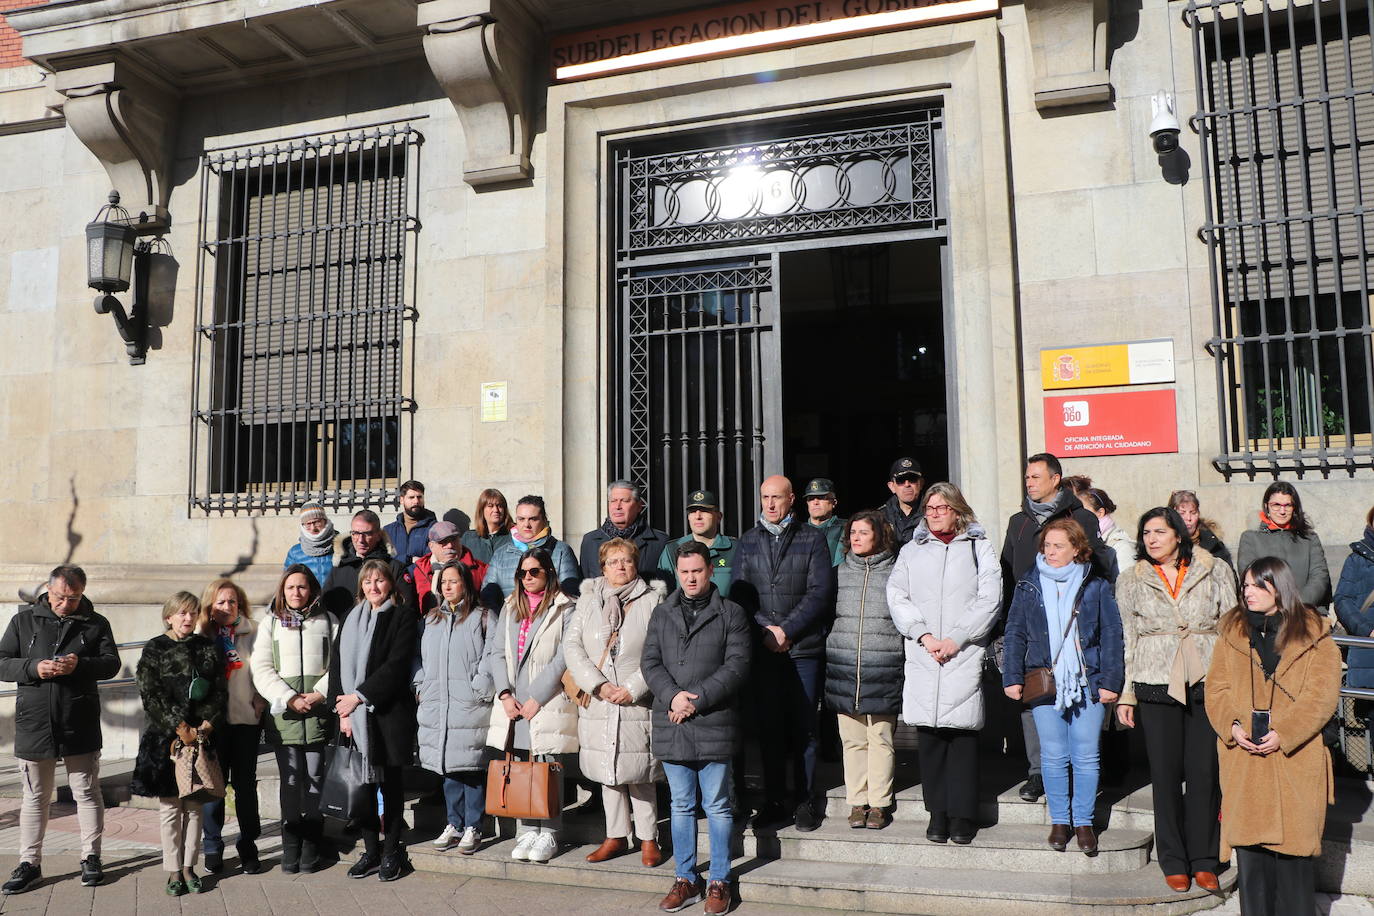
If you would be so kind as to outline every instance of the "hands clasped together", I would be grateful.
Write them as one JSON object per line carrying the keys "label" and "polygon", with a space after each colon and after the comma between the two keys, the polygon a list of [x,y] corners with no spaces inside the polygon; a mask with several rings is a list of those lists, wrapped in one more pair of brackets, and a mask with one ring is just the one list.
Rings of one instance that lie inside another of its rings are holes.
{"label": "hands clasped together", "polygon": [[919,641],[921,646],[925,649],[938,664],[943,665],[956,655],[960,648],[951,638],[935,639],[932,635],[927,633],[922,636]]}
{"label": "hands clasped together", "polygon": [[1232,723],[1232,734],[1238,746],[1250,753],[1259,756],[1265,756],[1279,749],[1279,735],[1272,729],[1257,743],[1252,741],[1250,736],[1245,732],[1239,723]]}

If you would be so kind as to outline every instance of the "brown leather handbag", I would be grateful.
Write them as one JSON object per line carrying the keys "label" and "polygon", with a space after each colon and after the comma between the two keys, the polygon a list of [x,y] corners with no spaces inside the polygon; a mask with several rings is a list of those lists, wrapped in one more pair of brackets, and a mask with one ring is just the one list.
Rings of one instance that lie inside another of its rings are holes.
{"label": "brown leather handbag", "polygon": [[486,813],[499,817],[509,817],[531,820],[549,819],[561,811],[562,765],[557,763],[515,760],[514,755],[515,720],[510,720],[503,758],[489,762],[486,786]]}
{"label": "brown leather handbag", "polygon": [[1053,697],[1057,690],[1053,669],[1066,644],[1068,635],[1078,614],[1079,609],[1076,603],[1061,639],[1061,644],[1053,659],[1051,667],[1040,667],[1030,668],[1025,671],[1021,701],[1026,705],[1032,705],[1047,697]]}
{"label": "brown leather handbag", "polygon": [[[571,701],[581,708],[588,708],[593,696],[578,685],[571,670],[566,669],[561,677],[561,682],[563,691]],[[612,648],[619,638],[619,628],[611,634],[597,666],[598,671],[603,666]]]}

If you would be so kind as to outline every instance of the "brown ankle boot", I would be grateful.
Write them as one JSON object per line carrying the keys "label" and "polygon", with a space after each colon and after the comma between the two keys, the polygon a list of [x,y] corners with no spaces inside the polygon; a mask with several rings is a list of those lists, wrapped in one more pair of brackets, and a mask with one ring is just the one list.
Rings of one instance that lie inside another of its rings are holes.
{"label": "brown ankle boot", "polygon": [[1053,824],[1047,841],[1051,848],[1058,852],[1063,852],[1066,848],[1072,832],[1071,827],[1065,824]]}
{"label": "brown ankle boot", "polygon": [[1093,827],[1089,825],[1087,826],[1079,826],[1075,828],[1075,835],[1078,847],[1084,854],[1091,857],[1097,855],[1098,851],[1098,841]]}
{"label": "brown ankle boot", "polygon": [[656,867],[662,863],[663,857],[661,850],[655,840],[643,840],[641,843],[641,856],[642,864],[647,867],[652,868]]}

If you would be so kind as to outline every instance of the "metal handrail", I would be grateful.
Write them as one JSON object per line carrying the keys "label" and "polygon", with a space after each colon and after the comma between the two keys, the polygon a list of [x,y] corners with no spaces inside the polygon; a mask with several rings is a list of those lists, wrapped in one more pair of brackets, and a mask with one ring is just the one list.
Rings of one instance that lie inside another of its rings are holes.
{"label": "metal handrail", "polygon": [[[98,689],[117,688],[136,686],[136,678],[118,678],[98,682]],[[145,647],[147,640],[118,643],[116,645],[116,650],[121,651]],[[0,689],[0,699],[17,697],[19,692],[17,688]]]}

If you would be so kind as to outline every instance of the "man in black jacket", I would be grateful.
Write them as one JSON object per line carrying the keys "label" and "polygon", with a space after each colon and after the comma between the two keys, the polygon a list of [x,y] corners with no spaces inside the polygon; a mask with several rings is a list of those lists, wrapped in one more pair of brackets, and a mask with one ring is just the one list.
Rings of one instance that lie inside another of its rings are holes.
{"label": "man in black jacket", "polygon": [[602,576],[599,553],[602,544],[616,537],[631,541],[639,548],[638,572],[647,580],[664,582],[671,587],[671,578],[659,568],[661,555],[670,540],[665,532],[652,528],[644,514],[645,504],[637,485],[625,480],[616,480],[609,484],[607,492],[607,516],[601,527],[588,532],[582,540],[578,557],[583,579]]}
{"label": "man in black jacket", "polygon": [[836,576],[826,538],[822,531],[792,517],[794,491],[786,476],[767,477],[760,488],[762,512],[758,524],[738,539],[729,596],[751,615],[756,625],[756,647],[749,690],[754,700],[764,768],[765,803],[754,823],[762,827],[786,821],[786,773],[791,763],[797,829],[808,831],[819,827],[820,815],[812,804],[817,747],[817,705],[824,678],[825,638],[834,615]]}
{"label": "man in black jacket", "polygon": [[62,758],[76,806],[82,838],[82,885],[93,886],[101,882],[100,844],[103,827],[103,807],[99,779],[99,753],[102,746],[98,681],[116,676],[121,665],[109,622],[96,612],[84,594],[87,578],[82,568],[62,564],[51,571],[46,594],[17,612],[0,640],[0,680],[17,682],[15,749],[23,777],[23,797],[20,815],[21,862],[0,890],[5,895],[28,891],[40,881],[42,848],[55,781],[56,758]]}
{"label": "man in black jacket", "polygon": [[393,575],[398,584],[403,582],[407,566],[392,556],[379,517],[371,510],[364,509],[357,512],[351,519],[349,541],[345,543],[341,556],[322,585],[322,599],[325,607],[341,621],[357,602],[358,577],[362,564],[369,559],[382,559],[390,562]]}
{"label": "man in black jacket", "polygon": [[902,456],[891,464],[888,485],[891,495],[881,509],[897,536],[899,547],[908,543],[922,520],[918,510],[924,482],[920,464],[912,458]]}
{"label": "man in black jacket", "polygon": [[[734,602],[724,599],[712,582],[712,557],[707,545],[692,540],[678,546],[676,568],[680,586],[652,613],[641,656],[641,673],[653,694],[652,741],[656,756],[662,760],[672,799],[671,828],[676,861],[675,882],[660,907],[673,913],[706,897],[706,913],[727,913],[729,906],[730,844],[733,822],[730,795],[732,757],[740,746],[739,696],[748,677],[752,641],[745,612]],[[698,795],[707,817],[710,848],[709,885],[703,886],[696,874],[696,811]]]}
{"label": "man in black jacket", "polygon": [[[1024,479],[1026,494],[1022,509],[1009,518],[1001,556],[1003,591],[1002,615],[1006,615],[1017,582],[1035,565],[1040,531],[1049,521],[1060,518],[1071,518],[1078,523],[1086,535],[1093,551],[1093,565],[1098,573],[1114,583],[1117,572],[1115,552],[1101,540],[1097,515],[1085,508],[1069,488],[1062,485],[1062,466],[1054,454],[1040,453],[1027,458]],[[1043,793],[1038,735],[1029,708],[1021,710],[1021,723],[1028,763],[1028,777],[1019,794],[1024,801],[1036,801]]]}

